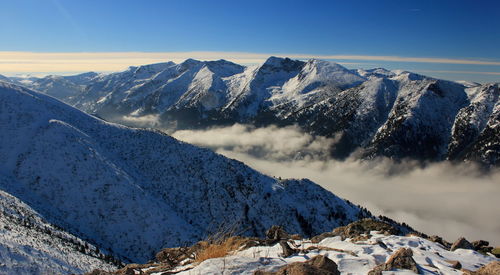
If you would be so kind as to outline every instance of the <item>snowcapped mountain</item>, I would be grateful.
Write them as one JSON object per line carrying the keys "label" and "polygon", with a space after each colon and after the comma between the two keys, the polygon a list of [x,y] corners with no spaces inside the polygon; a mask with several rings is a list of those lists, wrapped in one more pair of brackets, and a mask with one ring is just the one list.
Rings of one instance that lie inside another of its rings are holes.
{"label": "snowcapped mountain", "polygon": [[486,163],[497,163],[500,158],[500,98],[499,83],[472,87],[466,90],[470,103],[469,105],[461,109],[458,113],[453,124],[451,141],[449,145],[449,157],[453,159],[471,159]]}
{"label": "snowcapped mountain", "polygon": [[369,158],[384,156],[398,159],[407,158],[429,161],[451,160],[455,161],[472,160],[488,165],[498,165],[500,156],[497,128],[498,83],[481,84],[470,82],[453,82],[435,79],[405,71],[390,71],[382,68],[349,70],[334,62],[318,60],[301,61],[285,58],[271,57],[260,65],[245,67],[226,61],[198,61],[189,59],[179,65],[169,62],[130,68],[124,72],[95,76],[85,83],[83,92],[73,93],[74,89],[67,85],[69,93],[77,96],[67,97],[48,92],[48,87],[40,84],[28,86],[53,95],[86,112],[98,115],[108,120],[123,122],[122,117],[139,118],[146,116],[154,116],[159,127],[183,129],[246,123],[258,126],[273,124],[281,126],[295,124],[312,134],[338,138],[339,142],[334,144],[331,150],[333,156],[343,159],[358,151],[356,157]]}
{"label": "snowcapped mountain", "polygon": [[[271,225],[280,224],[288,231],[308,236],[323,232],[371,214],[339,198],[308,180],[279,180],[259,173],[240,162],[179,141],[158,131],[136,129],[106,122],[75,109],[53,98],[13,84],[0,81],[0,176],[0,190],[22,201],[36,215],[97,247],[102,251],[126,261],[144,262],[152,258],[155,252],[162,248],[192,243],[225,226],[234,226],[246,235],[262,235]],[[143,72],[153,77],[158,75],[147,70]]]}
{"label": "snowcapped mountain", "polygon": [[11,82],[11,79],[5,76],[0,74],[0,81],[9,82]]}
{"label": "snowcapped mountain", "polygon": [[382,155],[392,157],[409,157],[419,159],[439,160],[446,158],[446,151],[454,119],[459,110],[468,104],[467,97],[461,85],[451,82],[414,76],[410,73],[404,73],[396,78],[399,85],[398,94],[386,122],[376,133],[368,146],[368,155]]}
{"label": "snowcapped mountain", "polygon": [[72,97],[77,95],[82,92],[83,92],[84,88],[99,74],[92,72],[91,72],[70,76],[65,76],[51,75],[41,78],[32,77],[28,78],[23,78],[15,77],[10,79],[10,83],[11,82],[26,86],[30,88],[44,93],[57,98],[64,101],[69,101]]}

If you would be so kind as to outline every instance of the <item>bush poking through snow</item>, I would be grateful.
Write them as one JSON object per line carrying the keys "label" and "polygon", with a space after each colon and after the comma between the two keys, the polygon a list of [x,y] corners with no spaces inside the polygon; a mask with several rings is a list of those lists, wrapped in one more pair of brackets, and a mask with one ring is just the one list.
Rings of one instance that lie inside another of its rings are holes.
{"label": "bush poking through snow", "polygon": [[212,258],[218,258],[223,257],[230,254],[231,252],[236,251],[244,247],[248,244],[249,238],[240,237],[234,236],[236,237],[232,237],[211,243],[205,242],[207,244],[201,246],[201,250],[196,254],[195,258],[195,262],[199,263]]}

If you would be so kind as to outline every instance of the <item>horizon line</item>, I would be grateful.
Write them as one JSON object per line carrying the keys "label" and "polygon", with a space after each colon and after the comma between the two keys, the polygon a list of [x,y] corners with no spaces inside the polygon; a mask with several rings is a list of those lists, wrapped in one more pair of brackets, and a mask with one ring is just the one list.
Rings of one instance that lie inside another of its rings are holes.
{"label": "horizon line", "polygon": [[[207,61],[223,59],[244,65],[260,64],[272,56],[304,60],[312,59],[333,60],[342,65],[377,65],[363,61],[407,63],[448,64],[463,65],[500,66],[500,61],[483,59],[462,59],[435,57],[412,57],[385,55],[336,55],[265,53],[237,52],[209,51],[163,52],[143,52],[135,51],[113,52],[44,52],[22,51],[0,51],[0,74],[15,76],[26,74],[48,75],[53,74],[67,75],[69,73],[97,72],[106,73],[124,71],[129,67],[171,61],[178,63],[182,62],[189,58]],[[415,69],[415,71],[423,71],[449,74],[494,75],[499,75],[500,71],[444,70],[433,70]]]}

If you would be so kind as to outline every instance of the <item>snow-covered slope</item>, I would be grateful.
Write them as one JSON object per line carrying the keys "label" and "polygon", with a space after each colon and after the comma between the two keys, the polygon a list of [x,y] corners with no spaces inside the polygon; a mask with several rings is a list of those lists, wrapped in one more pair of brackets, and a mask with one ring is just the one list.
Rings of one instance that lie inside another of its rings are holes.
{"label": "snow-covered slope", "polygon": [[28,78],[12,78],[10,82],[13,82],[25,86],[29,88],[49,95],[57,98],[63,101],[67,102],[71,101],[71,98],[81,93],[85,88],[88,85],[93,81],[97,74],[93,72],[86,73],[70,76],[65,76],[51,75],[41,78],[32,77]]}
{"label": "snow-covered slope", "polygon": [[[48,223],[34,210],[16,198],[0,190],[0,274],[63,274],[88,272],[97,268],[105,270],[113,270],[117,267],[103,259],[109,259],[94,246]],[[0,175],[1,186],[7,185],[9,180]]]}
{"label": "snow-covered slope", "polygon": [[394,103],[397,92],[397,87],[395,82],[389,79],[373,78],[358,86],[339,92],[328,98],[291,114],[287,118],[288,121],[299,124],[307,131],[318,135],[330,137],[340,132],[338,142],[332,147],[332,154],[337,157],[344,158],[348,156],[356,147],[365,145],[370,141],[377,130],[387,119],[388,114]]}
{"label": "snow-covered slope", "polygon": [[[64,77],[64,82],[56,77],[26,81],[26,85],[53,95],[80,109],[111,121],[133,124],[138,121],[150,121],[157,127],[180,129],[230,125],[236,123],[246,123],[260,126],[274,124],[281,126],[297,124],[310,133],[335,138],[340,141],[334,144],[331,150],[333,156],[339,158],[351,157],[353,152],[360,152],[355,157],[371,158],[381,156],[396,158],[410,158],[429,161],[451,160],[455,161],[472,160],[488,165],[497,165],[500,145],[494,130],[497,120],[493,114],[493,107],[498,101],[498,83],[483,84],[463,81],[453,82],[435,79],[406,71],[390,71],[382,68],[349,70],[336,63],[314,59],[306,62],[285,58],[271,57],[260,65],[245,67],[226,61],[200,61],[189,59],[179,64],[169,62],[130,68],[123,72],[96,76],[84,82]],[[84,87],[84,91],[68,98],[62,91],[66,87],[69,94],[74,94],[74,87]],[[488,91],[488,95],[481,96],[483,90]],[[472,128],[464,125],[471,122]]]}
{"label": "snow-covered slope", "polygon": [[447,146],[454,120],[459,110],[468,104],[467,96],[461,85],[446,81],[415,77],[410,73],[404,73],[397,77],[399,84],[398,95],[386,122],[376,133],[368,148],[368,155],[381,155],[398,158],[405,157],[428,160],[436,160],[445,159],[447,152]]}
{"label": "snow-covered slope", "polygon": [[16,85],[0,82],[0,173],[13,181],[2,183],[0,189],[18,198],[44,216],[46,220],[122,259],[143,262],[151,258],[154,252],[165,246],[174,246],[197,241],[224,224],[244,229],[243,234],[258,235],[273,224],[283,225],[288,231],[309,235],[316,234],[357,219],[368,214],[357,207],[339,198],[308,180],[280,180],[260,174],[242,163],[178,141],[171,137],[156,131],[135,129],[108,123],[88,115],[52,98]]}
{"label": "snow-covered slope", "polygon": [[460,110],[455,119],[452,131],[451,141],[449,145],[449,152],[448,157],[451,159],[459,159],[470,158],[477,159],[484,162],[498,163],[500,159],[499,154],[500,129],[499,128],[499,115],[500,103],[499,99],[500,93],[499,88],[499,84],[488,84],[467,89],[466,91],[469,96],[470,104]]}

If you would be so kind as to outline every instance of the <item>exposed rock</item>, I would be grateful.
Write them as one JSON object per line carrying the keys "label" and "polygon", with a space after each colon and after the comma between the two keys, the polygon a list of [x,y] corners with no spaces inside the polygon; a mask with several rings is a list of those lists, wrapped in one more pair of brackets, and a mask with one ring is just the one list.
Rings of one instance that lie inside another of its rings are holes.
{"label": "exposed rock", "polygon": [[209,244],[202,242],[200,242],[195,245],[191,247],[185,247],[167,248],[163,249],[154,256],[158,262],[166,263],[172,266],[176,266],[179,263],[189,258],[194,259],[195,252]]}
{"label": "exposed rock", "polygon": [[322,240],[327,238],[332,237],[338,236],[337,233],[331,232],[326,232],[319,235],[312,237],[311,240],[312,243],[318,243],[322,241]]}
{"label": "exposed rock", "polygon": [[118,270],[114,272],[109,272],[101,270],[93,270],[92,272],[84,274],[87,275],[135,275],[137,269],[138,274],[143,274],[138,272],[140,272],[140,268],[145,268],[140,266],[141,265],[131,264],[133,265],[128,265],[125,267]]}
{"label": "exposed rock", "polygon": [[255,270],[257,271],[254,271],[253,275],[275,275],[276,273],[277,272],[272,272],[260,270]]}
{"label": "exposed rock", "polygon": [[340,275],[337,264],[333,261],[326,257],[321,255],[319,255],[305,262],[298,262],[289,264],[281,268],[276,272],[256,271],[253,275]]}
{"label": "exposed rock", "polygon": [[334,273],[324,270],[318,268],[311,265],[309,265],[305,263],[294,263],[287,265],[276,272],[266,272],[258,271],[254,272],[254,275],[333,275]]}
{"label": "exposed rock", "polygon": [[474,247],[474,250],[486,255],[486,254],[491,252],[493,249],[493,247],[489,246],[489,242],[488,241],[480,240],[476,240],[478,241],[474,241],[470,244]]}
{"label": "exposed rock", "polygon": [[480,250],[482,247],[489,246],[489,242],[487,241],[482,240],[479,240],[471,242],[471,244],[474,248],[474,250]]}
{"label": "exposed rock", "polygon": [[266,231],[266,237],[267,239],[272,241],[277,242],[280,240],[287,239],[289,239],[290,236],[281,226],[273,225],[271,228]]}
{"label": "exposed rock", "polygon": [[298,252],[297,250],[290,247],[287,241],[280,241],[279,243],[282,248],[283,251],[282,256],[286,258]]}
{"label": "exposed rock", "polygon": [[414,259],[412,258],[413,254],[412,250],[409,248],[401,248],[391,256],[386,263],[377,266],[368,273],[368,275],[382,275],[382,271],[392,271],[396,269],[406,269],[414,271],[416,273],[418,273],[418,267]]}
{"label": "exposed rock", "polygon": [[494,248],[489,252],[498,258],[500,258],[500,247],[495,247],[497,248]]}
{"label": "exposed rock", "polygon": [[464,238],[462,237],[453,243],[453,244],[450,249],[450,251],[453,251],[457,249],[469,249],[474,250],[474,248],[472,244]]}
{"label": "exposed rock", "polygon": [[340,274],[339,270],[338,272],[338,267],[336,263],[327,257],[326,257],[322,255],[319,255],[314,257],[306,262],[307,263],[318,268],[332,272],[335,274]]}
{"label": "exposed rock", "polygon": [[352,238],[354,242],[359,241],[366,240],[370,235],[370,231],[377,231],[383,234],[390,235],[397,235],[401,233],[400,231],[389,223],[368,218],[364,218],[366,219],[359,220],[349,224],[348,225],[335,228],[332,232],[326,232],[311,238],[311,243],[320,243],[323,239],[331,237],[341,236],[342,240],[348,238]]}
{"label": "exposed rock", "polygon": [[[124,268],[119,270],[114,274],[119,275],[134,275],[136,274],[136,270],[134,268],[130,267],[126,267]],[[139,273],[140,275],[140,270]]]}
{"label": "exposed rock", "polygon": [[351,238],[351,242],[356,243],[360,242],[364,242],[368,240],[371,236],[368,234],[366,235],[355,236]]}
{"label": "exposed rock", "polygon": [[462,266],[460,262],[458,261],[454,261],[446,260],[446,262],[450,263],[451,267],[458,270],[462,268]]}
{"label": "exposed rock", "polygon": [[442,245],[447,248],[450,248],[451,244],[448,242],[444,240],[440,237],[435,235],[431,236],[427,239],[433,242],[438,243]]}
{"label": "exposed rock", "polygon": [[369,235],[371,231],[377,231],[380,233],[390,235],[397,235],[400,233],[398,229],[388,223],[367,218],[351,223],[346,226],[339,227],[333,230],[333,234],[336,236],[341,236],[343,239],[356,237],[362,235],[362,234]]}
{"label": "exposed rock", "polygon": [[496,275],[500,274],[500,261],[494,261],[496,262],[491,262],[487,265],[482,267],[476,271],[464,270],[464,274],[469,275]]}

